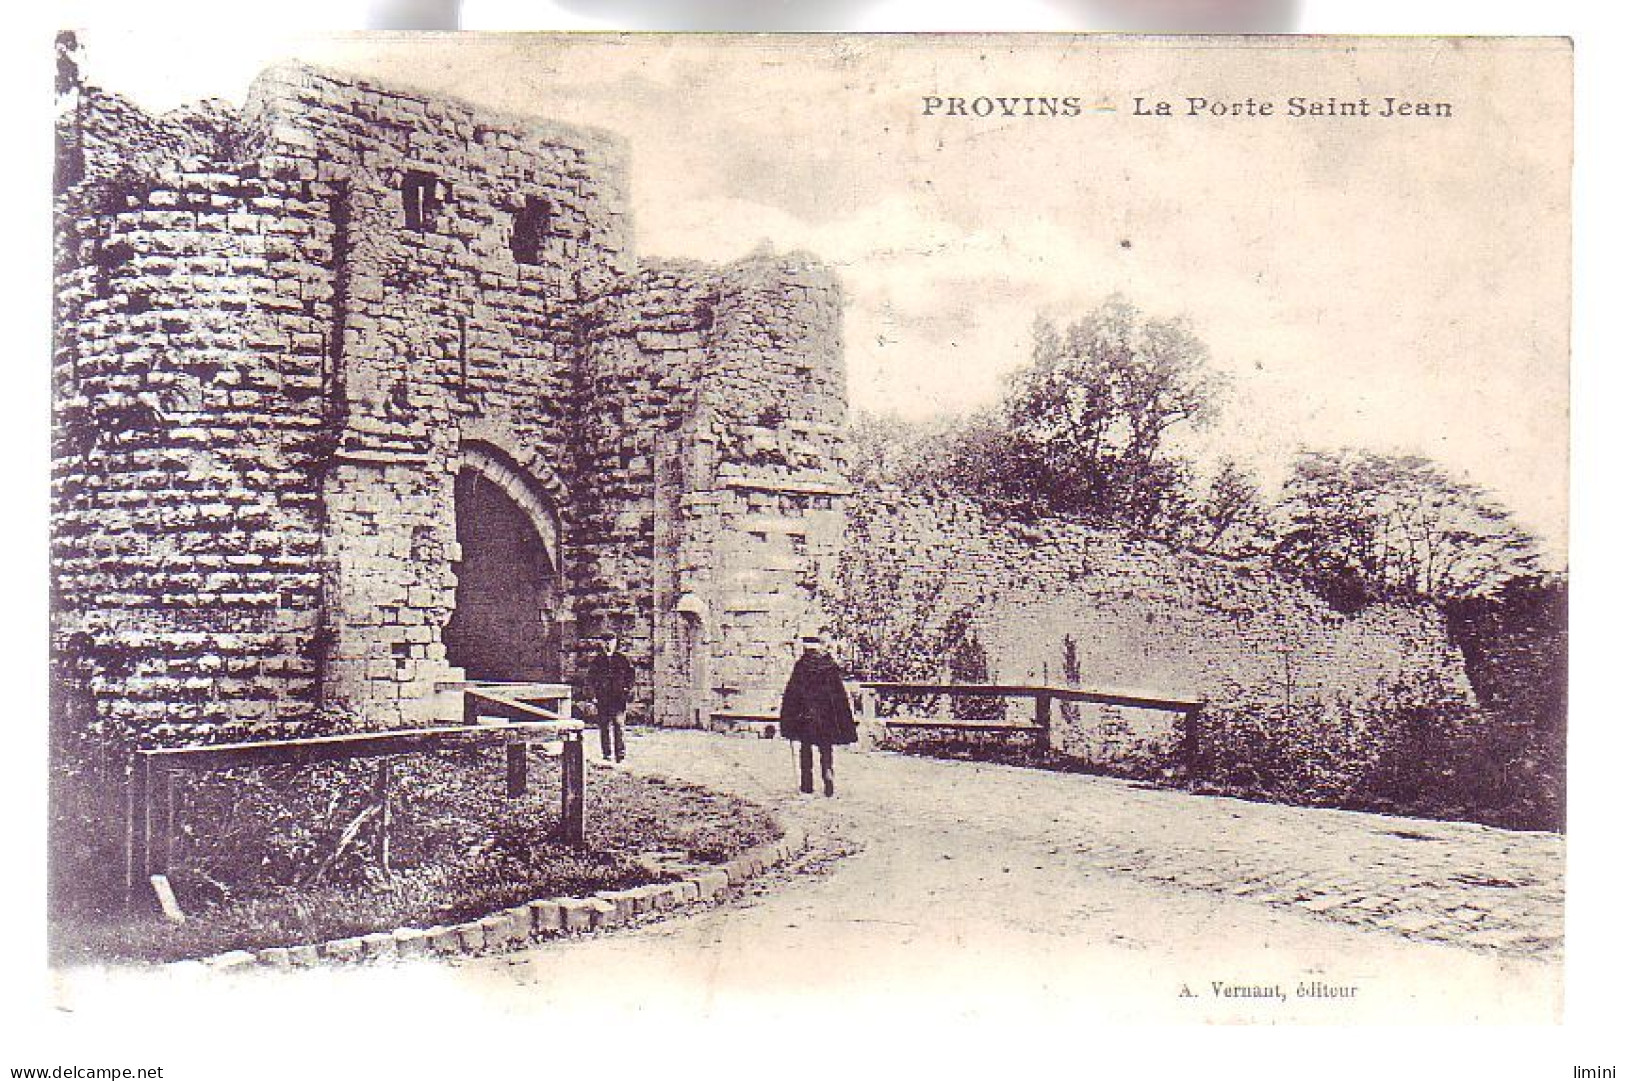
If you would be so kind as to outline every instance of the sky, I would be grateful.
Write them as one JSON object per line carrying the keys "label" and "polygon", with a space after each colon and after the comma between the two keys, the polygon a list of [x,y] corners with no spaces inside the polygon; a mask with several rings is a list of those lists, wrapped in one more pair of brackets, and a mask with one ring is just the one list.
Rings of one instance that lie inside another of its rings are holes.
{"label": "sky", "polygon": [[[836,268],[846,289],[846,355],[852,405],[917,419],[994,402],[1008,373],[1028,359],[1035,316],[1068,322],[1119,292],[1151,316],[1187,318],[1231,386],[1219,424],[1184,444],[1199,459],[1235,454],[1278,481],[1295,448],[1352,446],[1428,456],[1487,488],[1542,538],[1557,563],[1566,542],[1570,129],[1568,51],[1550,42],[1322,41],[1312,49],[1263,38],[1233,49],[1193,40],[1134,46],[1114,39],[994,38],[700,39],[518,36],[461,38],[456,49],[411,36],[193,41],[87,33],[86,77],[158,111],[211,95],[240,102],[256,70],[289,56],[509,110],[608,129],[626,140],[639,254],[727,261],[766,247],[810,252]],[[1078,117],[927,117],[925,97],[1077,96]],[[1386,96],[1452,104],[1451,118],[1290,118],[1289,97],[1381,103]],[[1270,117],[1187,115],[1190,97],[1274,103]],[[1135,98],[1172,103],[1171,118],[1134,116]]]}

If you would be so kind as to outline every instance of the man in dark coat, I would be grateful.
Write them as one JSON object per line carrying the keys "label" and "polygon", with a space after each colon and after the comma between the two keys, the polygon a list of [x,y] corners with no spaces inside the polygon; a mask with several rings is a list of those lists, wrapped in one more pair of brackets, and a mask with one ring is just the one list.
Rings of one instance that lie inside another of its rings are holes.
{"label": "man in dark coat", "polygon": [[813,793],[813,747],[818,750],[825,796],[834,796],[833,745],[856,743],[858,734],[840,668],[824,650],[822,635],[809,634],[802,637],[803,652],[795,665],[784,693],[780,711],[780,732],[785,739],[800,740],[801,791]]}
{"label": "man in dark coat", "polygon": [[633,684],[634,674],[630,662],[618,649],[618,638],[612,633],[606,633],[600,639],[600,649],[591,657],[584,682],[587,697],[594,703],[601,740],[602,755],[605,760],[623,761],[625,757],[623,719]]}

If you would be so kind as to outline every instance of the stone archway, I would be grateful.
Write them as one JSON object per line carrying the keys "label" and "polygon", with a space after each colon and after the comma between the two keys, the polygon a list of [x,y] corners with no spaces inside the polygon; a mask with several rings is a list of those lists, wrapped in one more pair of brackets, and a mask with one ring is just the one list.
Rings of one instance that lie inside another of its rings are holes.
{"label": "stone archway", "polygon": [[460,456],[454,491],[457,539],[461,552],[455,567],[457,580],[455,608],[441,635],[450,665],[462,668],[470,680],[558,681],[561,673],[560,617],[565,595],[561,574],[558,515],[554,505],[512,459],[493,448],[466,443]]}

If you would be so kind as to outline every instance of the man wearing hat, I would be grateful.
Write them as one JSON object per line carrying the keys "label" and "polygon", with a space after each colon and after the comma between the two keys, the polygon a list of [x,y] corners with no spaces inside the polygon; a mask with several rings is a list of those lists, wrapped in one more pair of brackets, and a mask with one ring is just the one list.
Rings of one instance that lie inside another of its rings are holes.
{"label": "man wearing hat", "polygon": [[618,651],[618,638],[612,630],[599,636],[599,647],[590,660],[584,682],[587,696],[594,704],[601,740],[602,755],[605,760],[623,761],[625,756],[622,716],[627,707],[634,678],[632,666],[626,657]]}
{"label": "man wearing hat", "polygon": [[857,742],[857,730],[840,668],[824,649],[824,636],[819,631],[808,631],[801,636],[802,653],[795,665],[784,693],[780,711],[780,731],[784,738],[801,742],[799,759],[801,791],[813,793],[813,747],[818,750],[825,796],[834,796],[833,745]]}

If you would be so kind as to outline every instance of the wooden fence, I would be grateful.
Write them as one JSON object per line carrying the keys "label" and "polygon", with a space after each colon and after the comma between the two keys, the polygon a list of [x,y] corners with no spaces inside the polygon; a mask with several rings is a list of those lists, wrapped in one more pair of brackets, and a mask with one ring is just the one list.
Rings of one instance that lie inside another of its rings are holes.
{"label": "wooden fence", "polygon": [[180,774],[280,765],[308,766],[324,762],[379,758],[373,794],[380,807],[379,834],[387,851],[389,758],[501,742],[505,747],[507,797],[520,798],[527,789],[527,761],[531,743],[542,739],[563,741],[560,838],[571,846],[584,841],[584,788],[583,723],[570,717],[570,688],[531,684],[514,685],[480,684],[464,689],[465,724],[459,725],[200,746],[136,750],[132,755],[127,795],[126,854],[126,903],[133,904],[154,876],[167,873],[175,832],[178,807],[176,781]]}
{"label": "wooden fence", "polygon": [[1186,745],[1181,748],[1182,757],[1194,753],[1188,742],[1196,735],[1192,719],[1206,704],[1201,700],[1119,691],[1043,685],[865,681],[854,684],[858,700],[858,719],[861,730],[871,742],[876,726],[885,722],[877,713],[878,698],[891,696],[938,695],[950,697],[981,697],[1032,698],[1034,707],[1031,725],[1019,725],[932,719],[922,723],[934,727],[990,730],[998,728],[1034,729],[1039,750],[1051,749],[1053,703],[1057,700],[1164,710],[1181,714]]}

